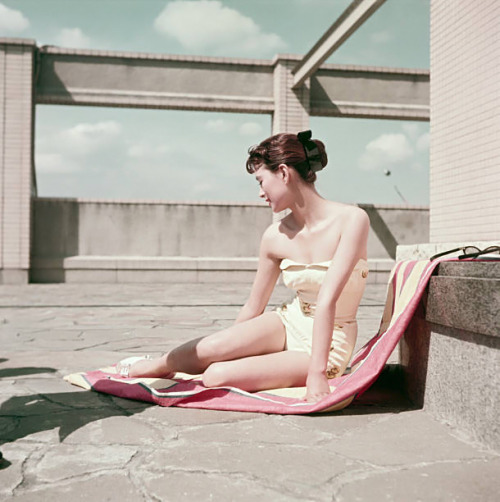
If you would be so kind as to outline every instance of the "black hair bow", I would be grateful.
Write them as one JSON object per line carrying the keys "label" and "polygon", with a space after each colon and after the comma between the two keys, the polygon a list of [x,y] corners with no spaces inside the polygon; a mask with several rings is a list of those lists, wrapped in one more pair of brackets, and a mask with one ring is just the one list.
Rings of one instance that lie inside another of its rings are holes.
{"label": "black hair bow", "polygon": [[312,130],[307,130],[298,133],[297,137],[299,141],[302,145],[305,153],[306,159],[308,166],[311,171],[316,172],[322,170],[323,166],[321,162],[321,158],[318,147],[314,141],[312,141]]}

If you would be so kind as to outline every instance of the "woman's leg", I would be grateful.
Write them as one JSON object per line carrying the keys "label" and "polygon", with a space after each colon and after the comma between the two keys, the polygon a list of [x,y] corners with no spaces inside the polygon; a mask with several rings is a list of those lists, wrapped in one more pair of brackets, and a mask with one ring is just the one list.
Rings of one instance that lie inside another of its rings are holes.
{"label": "woman's leg", "polygon": [[285,345],[286,331],[280,318],[275,312],[266,312],[258,317],[239,323],[209,336],[192,340],[177,347],[157,359],[139,361],[131,366],[128,374],[132,377],[167,377],[176,372],[183,372],[191,374],[202,374],[213,362],[227,361],[246,357],[283,351]]}
{"label": "woman's leg", "polygon": [[301,387],[306,385],[310,357],[306,352],[292,351],[284,351],[282,352],[253,356],[230,361],[216,362],[210,365],[203,374],[203,384],[208,387],[233,386],[251,392],[275,388],[294,387]]}

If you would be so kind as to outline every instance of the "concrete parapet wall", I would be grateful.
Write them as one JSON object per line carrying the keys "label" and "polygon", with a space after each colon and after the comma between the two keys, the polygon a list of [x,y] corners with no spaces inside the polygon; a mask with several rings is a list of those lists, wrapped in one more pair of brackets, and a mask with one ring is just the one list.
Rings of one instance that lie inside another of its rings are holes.
{"label": "concrete parapet wall", "polygon": [[33,257],[56,258],[76,255],[95,256],[131,256],[242,257],[257,255],[260,238],[265,229],[271,222],[271,213],[265,204],[207,203],[192,203],[95,201],[41,198],[35,200],[35,231]]}
{"label": "concrete parapet wall", "polygon": [[370,224],[371,228],[368,243],[368,257],[371,258],[395,260],[398,246],[403,245],[413,245],[422,242],[427,242],[429,234],[429,208],[426,206],[409,206],[387,205],[359,204],[367,213],[370,219]]}
{"label": "concrete parapet wall", "polygon": [[[174,280],[188,282],[224,280],[231,275],[236,281],[251,281],[256,269],[261,235],[272,221],[272,214],[267,205],[260,203],[108,201],[49,198],[35,198],[34,203],[34,235],[32,251],[31,282],[161,282]],[[410,243],[428,239],[428,208],[422,207],[359,205],[369,214],[372,225],[369,238],[370,282],[385,282],[392,267],[398,243]]]}

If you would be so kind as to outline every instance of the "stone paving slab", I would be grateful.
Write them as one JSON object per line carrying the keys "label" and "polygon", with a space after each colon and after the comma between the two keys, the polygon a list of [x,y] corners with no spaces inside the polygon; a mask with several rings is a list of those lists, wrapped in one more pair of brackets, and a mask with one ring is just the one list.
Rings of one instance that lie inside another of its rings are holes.
{"label": "stone paving slab", "polygon": [[[61,285],[0,286],[0,448],[5,458],[0,463],[0,500],[53,501],[81,500],[152,501],[232,500],[289,501],[418,500],[497,501],[500,490],[500,454],[476,443],[423,411],[414,409],[395,384],[394,374],[389,371],[355,403],[341,412],[312,416],[286,416],[161,407],[82,390],[66,383],[61,377],[71,372],[100,367],[132,354],[159,353],[180,342],[231,325],[250,288],[225,284],[155,285]],[[368,285],[358,316],[360,346],[377,331],[385,298],[386,286]],[[290,295],[284,288],[278,286],[271,302],[275,306]],[[397,362],[397,353],[390,361]]]}

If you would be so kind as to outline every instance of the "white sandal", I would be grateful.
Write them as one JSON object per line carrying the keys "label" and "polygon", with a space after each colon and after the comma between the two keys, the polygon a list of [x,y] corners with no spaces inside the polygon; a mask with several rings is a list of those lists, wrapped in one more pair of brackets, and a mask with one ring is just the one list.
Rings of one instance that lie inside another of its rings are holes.
{"label": "white sandal", "polygon": [[142,360],[151,360],[154,358],[150,355],[146,355],[144,356],[135,356],[129,357],[119,362],[116,367],[118,374],[123,377],[129,378],[129,374],[131,366],[135,363]]}

